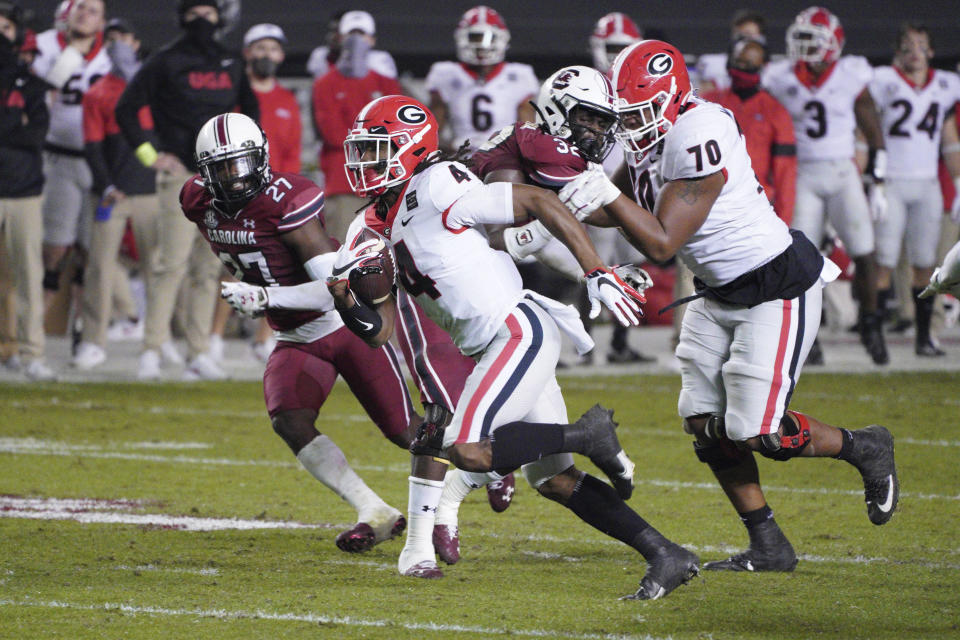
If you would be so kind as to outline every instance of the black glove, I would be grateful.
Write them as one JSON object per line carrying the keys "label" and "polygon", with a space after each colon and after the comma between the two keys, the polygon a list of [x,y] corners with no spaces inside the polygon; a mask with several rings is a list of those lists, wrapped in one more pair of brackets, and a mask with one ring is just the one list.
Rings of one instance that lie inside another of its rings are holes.
{"label": "black glove", "polygon": [[452,413],[443,406],[435,404],[424,404],[425,413],[424,420],[418,427],[416,436],[409,447],[412,454],[439,457],[443,457],[442,446],[445,428],[452,418]]}

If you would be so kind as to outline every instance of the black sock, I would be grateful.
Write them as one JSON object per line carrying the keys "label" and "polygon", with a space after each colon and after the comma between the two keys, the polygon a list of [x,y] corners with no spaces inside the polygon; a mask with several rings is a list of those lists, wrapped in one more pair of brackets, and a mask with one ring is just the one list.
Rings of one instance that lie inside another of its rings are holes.
{"label": "black sock", "polygon": [[[646,558],[660,548],[668,541],[660,535],[640,516],[625,503],[611,486],[588,474],[584,474],[565,505],[583,521],[598,530],[636,549]],[[657,535],[650,536],[651,531]]]}
{"label": "black sock", "polygon": [[619,352],[627,349],[627,328],[616,322],[612,333],[612,337],[610,345],[611,350]]}
{"label": "black sock", "polygon": [[739,511],[738,514],[743,523],[749,531],[761,524],[769,520],[773,520],[773,512],[767,504],[756,510],[740,513]]}
{"label": "black sock", "polygon": [[885,317],[887,312],[888,312],[890,300],[894,297],[894,290],[891,286],[885,289],[879,289],[877,292],[877,311],[881,318]]}
{"label": "black sock", "polygon": [[935,297],[931,296],[922,300],[918,296],[924,289],[916,286],[911,289],[915,307],[916,335],[916,344],[925,344],[930,341],[930,328]]}
{"label": "black sock", "polygon": [[524,464],[538,460],[543,457],[563,451],[564,436],[563,425],[520,422],[514,422],[498,427],[491,437],[492,455],[492,468],[498,470],[508,469],[513,470]]}
{"label": "black sock", "polygon": [[840,428],[842,435],[842,441],[841,450],[834,458],[845,461],[852,464],[855,464],[852,459],[853,447],[853,435],[851,431],[847,429]]}

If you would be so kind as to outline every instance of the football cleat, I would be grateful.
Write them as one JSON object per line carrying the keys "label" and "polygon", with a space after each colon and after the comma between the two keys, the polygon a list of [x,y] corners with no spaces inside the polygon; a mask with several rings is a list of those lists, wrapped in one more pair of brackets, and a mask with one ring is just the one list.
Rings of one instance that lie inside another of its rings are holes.
{"label": "football cleat", "polygon": [[859,323],[860,339],[875,364],[884,365],[889,363],[889,357],[882,330],[882,320],[878,314],[865,314],[861,319]]}
{"label": "football cleat", "polygon": [[894,438],[887,428],[879,425],[872,425],[853,432],[853,459],[863,478],[865,498],[869,520],[876,525],[882,525],[889,521],[898,503],[899,485],[894,456]]}
{"label": "football cleat", "polygon": [[508,509],[512,502],[512,498],[515,492],[515,479],[512,473],[505,476],[500,480],[496,480],[491,482],[486,485],[487,498],[491,508],[495,512],[500,513]]}
{"label": "football cleat", "polygon": [[648,560],[648,568],[640,583],[638,590],[634,593],[621,597],[620,600],[654,600],[664,597],[699,574],[699,557],[694,553],[678,545],[671,543],[667,546],[662,548],[652,559]]}
{"label": "football cleat", "polygon": [[789,572],[794,570],[798,561],[792,545],[772,518],[756,526],[751,533],[751,540],[750,547],[745,551],[734,555],[724,560],[708,562],[702,567],[707,570],[744,571],[755,572],[762,571]]}
{"label": "football cleat", "polygon": [[592,462],[609,477],[619,496],[626,501],[632,494],[634,486],[633,480],[634,464],[627,456],[620,445],[615,432],[617,425],[612,419],[613,411],[604,408],[597,404],[587,411],[573,426],[584,437],[578,452],[589,457]]}
{"label": "football cleat", "polygon": [[945,356],[946,352],[934,344],[929,338],[924,341],[918,341],[915,346],[915,354],[921,357],[938,357]]}
{"label": "football cleat", "polygon": [[457,525],[449,525],[435,524],[433,530],[432,538],[434,549],[440,559],[444,562],[449,565],[455,564],[460,558],[459,543],[459,534]]}
{"label": "football cleat", "polygon": [[398,511],[391,508],[388,517],[382,520],[378,521],[371,520],[370,524],[375,534],[376,540],[376,544],[392,539],[400,535],[406,529],[406,518]]}
{"label": "football cleat", "polygon": [[336,538],[336,546],[344,552],[353,553],[357,553],[367,551],[373,548],[376,543],[376,537],[372,527],[368,523],[359,522],[350,529],[340,533]]}
{"label": "football cleat", "polygon": [[438,579],[443,577],[443,573],[434,560],[426,560],[417,563],[408,568],[401,571],[401,575],[409,577],[414,577],[426,579]]}

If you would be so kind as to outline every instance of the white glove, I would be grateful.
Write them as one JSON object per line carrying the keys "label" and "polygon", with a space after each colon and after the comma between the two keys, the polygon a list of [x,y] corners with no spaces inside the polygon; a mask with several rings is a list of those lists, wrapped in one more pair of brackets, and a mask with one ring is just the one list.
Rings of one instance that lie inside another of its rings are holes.
{"label": "white glove", "polygon": [[541,249],[554,238],[539,220],[534,221],[518,227],[511,227],[503,229],[503,239],[505,248],[511,257],[516,261],[522,260]]}
{"label": "white glove", "polygon": [[589,168],[564,186],[558,194],[559,198],[578,220],[582,220],[599,207],[608,205],[621,195],[620,191],[609,179],[604,172],[602,166],[592,162]]}
{"label": "white glove", "polygon": [[[632,264],[625,264],[623,265],[617,265],[612,268],[613,273],[623,280],[625,283],[642,295],[646,289],[652,287],[654,283],[651,277],[644,269]],[[644,298],[643,302],[647,301]]]}
{"label": "white glove", "polygon": [[950,219],[956,224],[960,224],[960,178],[956,178],[954,181],[955,189],[955,194],[950,211]]}
{"label": "white glove", "polygon": [[593,270],[585,275],[588,298],[591,305],[589,316],[592,320],[599,315],[602,305],[607,307],[622,326],[637,326],[643,314],[639,304],[645,300],[644,296],[628,285],[614,273],[605,267],[601,267]]}
{"label": "white glove", "polygon": [[947,254],[942,265],[935,270],[931,277],[929,285],[919,294],[920,299],[939,293],[948,293],[960,299],[960,243],[957,243]]}
{"label": "white glove", "polygon": [[248,317],[255,318],[262,316],[268,307],[268,299],[265,288],[241,282],[221,282],[221,295],[233,309]]}
{"label": "white glove", "polygon": [[870,211],[872,219],[875,223],[881,223],[887,219],[888,203],[883,182],[881,182],[870,185],[868,192],[868,196]]}
{"label": "white glove", "polygon": [[327,279],[328,283],[332,281],[348,280],[350,273],[355,267],[360,266],[365,259],[375,256],[383,250],[386,245],[382,237],[378,236],[359,243],[351,248],[351,243],[345,244],[339,249],[330,275]]}

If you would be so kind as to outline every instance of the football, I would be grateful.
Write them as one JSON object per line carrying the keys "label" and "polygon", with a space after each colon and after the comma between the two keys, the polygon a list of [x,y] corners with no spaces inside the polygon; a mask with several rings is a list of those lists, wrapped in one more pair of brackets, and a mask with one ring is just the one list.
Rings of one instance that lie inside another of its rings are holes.
{"label": "football", "polygon": [[[369,255],[356,267],[350,272],[349,283],[351,291],[365,304],[375,306],[386,300],[392,292],[395,281],[395,260],[392,249],[383,241],[378,250],[371,251]],[[358,244],[371,239],[380,238],[378,234],[365,228],[359,235],[356,240]]]}

